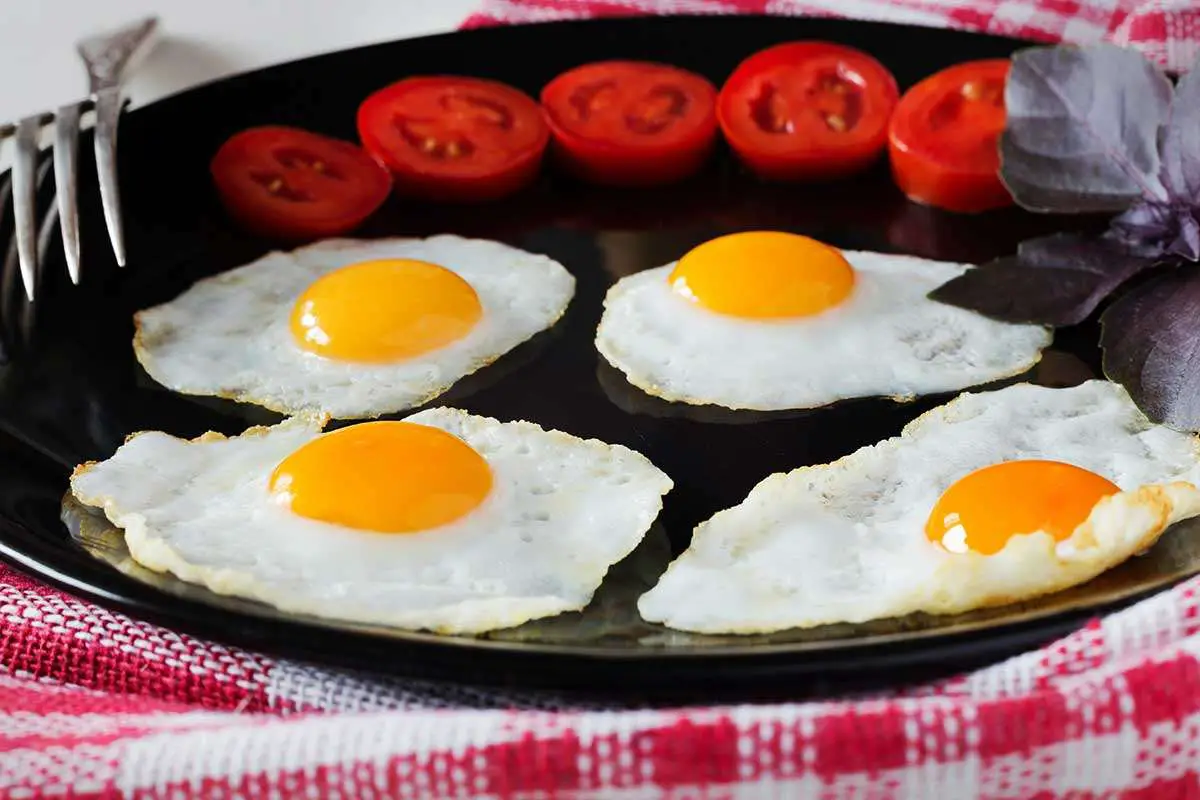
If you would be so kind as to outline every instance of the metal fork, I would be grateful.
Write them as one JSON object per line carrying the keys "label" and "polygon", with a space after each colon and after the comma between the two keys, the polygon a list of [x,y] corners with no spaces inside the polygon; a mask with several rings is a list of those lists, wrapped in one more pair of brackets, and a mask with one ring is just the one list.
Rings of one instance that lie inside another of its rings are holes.
{"label": "metal fork", "polygon": [[[94,146],[102,207],[117,265],[124,266],[126,257],[116,171],[117,126],[124,104],[120,83],[129,66],[149,50],[157,27],[157,19],[151,16],[113,32],[81,40],[76,46],[89,75],[89,98],[60,107],[55,111],[31,115],[14,124],[0,125],[0,140],[16,137],[11,174],[0,187],[0,214],[11,195],[15,233],[3,269],[10,282],[15,257],[28,301],[34,301],[40,262],[44,258],[55,221],[59,220],[67,268],[72,283],[78,284],[81,274],[77,198],[77,170],[76,161],[81,115],[95,109]],[[48,171],[44,159],[39,167],[41,130],[54,122],[53,159],[56,202],[37,225],[37,191]]]}

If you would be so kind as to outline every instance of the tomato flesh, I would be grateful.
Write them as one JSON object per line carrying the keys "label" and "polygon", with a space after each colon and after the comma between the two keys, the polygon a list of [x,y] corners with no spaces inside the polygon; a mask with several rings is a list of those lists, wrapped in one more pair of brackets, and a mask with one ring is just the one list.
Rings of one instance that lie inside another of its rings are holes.
{"label": "tomato flesh", "polygon": [[390,193],[391,179],[386,170],[355,144],[294,128],[275,126],[249,128],[230,137],[218,150],[209,166],[218,193],[229,214],[248,230],[268,237],[286,240],[302,240],[342,234],[354,229],[381,205]]}
{"label": "tomato flesh", "polygon": [[358,107],[357,126],[364,147],[392,172],[398,192],[415,197],[452,201],[481,201],[499,198],[523,188],[535,178],[550,135],[541,110],[533,99],[514,88],[501,83],[479,79],[445,76],[407,78],[373,93]]}
{"label": "tomato flesh", "polygon": [[998,175],[1000,165],[998,139],[1005,126],[1004,90],[1010,63],[1006,58],[963,63],[939,72],[915,85],[905,93],[895,111],[889,130],[889,152],[896,183],[909,198],[917,202],[957,212],[973,213],[1010,205],[1013,201]]}
{"label": "tomato flesh", "polygon": [[717,129],[715,110],[717,92],[714,86],[702,76],[671,66],[648,62],[607,61],[582,65],[561,74],[544,87],[540,97],[552,133],[556,158],[571,173],[593,183],[618,186],[645,186],[676,182],[696,172],[708,158],[715,144]]}
{"label": "tomato flesh", "polygon": [[886,143],[887,123],[899,96],[895,79],[879,61],[853,48],[817,41],[784,43],[761,51],[742,61],[721,89],[717,109],[720,125],[730,145],[742,162],[760,177],[771,180],[820,180],[843,176],[863,170],[879,157]]}

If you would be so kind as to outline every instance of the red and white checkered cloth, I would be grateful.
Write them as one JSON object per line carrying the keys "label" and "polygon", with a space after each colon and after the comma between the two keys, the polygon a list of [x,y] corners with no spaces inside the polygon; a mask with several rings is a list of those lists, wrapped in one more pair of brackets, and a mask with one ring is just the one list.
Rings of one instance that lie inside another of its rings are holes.
{"label": "red and white checkered cloth", "polygon": [[[1063,799],[1200,797],[1200,577],[1108,617],[1054,644],[982,671],[920,690],[855,700],[661,710],[575,708],[545,693],[499,693],[460,686],[384,679],[275,659],[178,634],[70,597],[0,566],[0,797],[86,796],[191,797],[644,797],[923,798]],[[1104,38],[1135,45],[1171,67],[1190,65],[1200,39],[1200,0],[766,0],[491,0],[467,24],[658,12],[821,13],[949,26],[1048,40],[1086,41]]]}

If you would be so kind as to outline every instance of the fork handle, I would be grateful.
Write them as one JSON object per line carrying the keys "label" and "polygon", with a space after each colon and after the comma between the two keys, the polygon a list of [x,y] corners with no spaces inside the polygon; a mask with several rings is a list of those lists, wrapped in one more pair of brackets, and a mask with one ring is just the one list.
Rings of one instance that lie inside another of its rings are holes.
{"label": "fork handle", "polygon": [[133,24],[112,32],[83,39],[78,43],[77,48],[88,72],[90,92],[94,94],[118,86],[128,68],[150,49],[158,23],[157,17],[148,17]]}

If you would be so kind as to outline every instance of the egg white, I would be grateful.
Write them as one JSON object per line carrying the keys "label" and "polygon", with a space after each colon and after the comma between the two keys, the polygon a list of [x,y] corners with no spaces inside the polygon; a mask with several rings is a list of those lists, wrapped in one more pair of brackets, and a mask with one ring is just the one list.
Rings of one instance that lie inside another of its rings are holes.
{"label": "egg white", "polygon": [[[445,235],[425,239],[327,240],[288,252],[273,252],[254,262],[197,282],[175,299],[135,314],[134,352],[148,374],[160,384],[180,393],[223,397],[288,414],[325,412],[336,418],[368,418],[420,406],[444,392],[458,380],[487,365],[542,330],[548,329],[562,316],[574,293],[574,277],[556,261],[496,242]],[[458,274],[475,289],[483,310],[482,317],[466,336],[439,349],[407,360],[384,364],[356,363],[326,358],[299,348],[290,330],[290,317],[295,301],[311,283],[327,273],[356,262],[387,258],[406,258],[433,262]]]}
{"label": "egg white", "polygon": [[268,489],[270,472],[289,454],[321,434],[323,417],[299,417],[229,438],[210,433],[190,442],[154,431],[135,434],[108,460],[81,465],[71,478],[71,490],[79,502],[102,509],[112,523],[123,530],[131,556],[142,565],[225,594],[259,600],[286,611],[342,620],[452,633],[479,633],[586,607],[610,566],[632,552],[656,517],[672,481],[643,456],[624,447],[582,439],[525,422],[506,423],[445,408],[433,408],[408,417],[408,421],[440,428],[464,440],[486,459],[493,472],[493,489],[479,507],[456,521],[427,531],[408,534],[373,533],[301,517],[271,501]]}
{"label": "egg white", "polygon": [[[696,528],[690,545],[638,604],[642,617],[677,629],[713,633],[755,633],[841,622],[855,623],[918,612],[949,614],[1036,597],[1082,583],[1153,545],[1170,524],[1200,514],[1200,439],[1149,422],[1118,384],[1091,380],[1074,388],[1054,389],[1021,384],[993,392],[966,394],[917,418],[898,436],[859,450],[835,462],[773,475],[760,482],[738,506],[719,512]],[[1123,491],[1101,500],[1068,539],[1058,543],[1046,531],[1015,535],[996,555],[950,553],[926,538],[925,521],[942,493],[962,476],[989,464],[1024,459],[1053,459],[1088,469],[1116,483]]]}
{"label": "egg white", "polygon": [[845,301],[817,315],[783,320],[750,320],[709,311],[673,290],[667,281],[674,263],[622,278],[608,290],[595,342],[598,351],[638,389],[669,401],[764,411],[821,407],[848,398],[882,396],[903,400],[926,394],[956,390],[1021,374],[1036,364],[1053,335],[1043,326],[1006,324],[927,299],[927,293],[972,267],[898,255],[845,251],[844,255],[856,272],[855,288]]}

